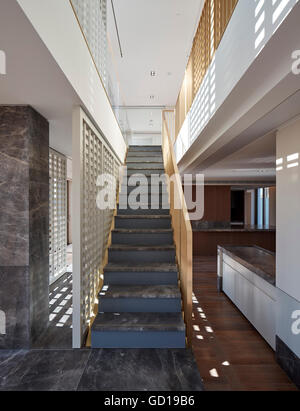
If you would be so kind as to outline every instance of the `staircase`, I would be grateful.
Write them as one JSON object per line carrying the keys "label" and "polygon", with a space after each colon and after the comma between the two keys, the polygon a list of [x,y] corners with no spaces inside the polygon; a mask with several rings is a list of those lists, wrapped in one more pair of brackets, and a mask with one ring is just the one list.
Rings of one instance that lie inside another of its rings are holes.
{"label": "staircase", "polygon": [[[185,348],[185,326],[182,315],[182,308],[181,295],[178,285],[178,272],[171,220],[169,209],[165,209],[168,199],[166,184],[161,184],[159,188],[153,189],[153,193],[157,194],[156,199],[155,209],[151,209],[151,187],[145,184],[142,188],[143,192],[148,193],[149,209],[141,208],[137,210],[118,208],[118,212],[115,218],[115,228],[112,234],[112,244],[109,250],[108,264],[104,271],[104,285],[99,295],[99,312],[92,326],[92,348]],[[134,174],[142,174],[146,176],[149,183],[152,174],[164,174],[162,151],[160,146],[130,146],[127,157],[128,177],[123,180],[120,195],[120,202],[127,198],[136,187],[127,187],[129,177]]]}

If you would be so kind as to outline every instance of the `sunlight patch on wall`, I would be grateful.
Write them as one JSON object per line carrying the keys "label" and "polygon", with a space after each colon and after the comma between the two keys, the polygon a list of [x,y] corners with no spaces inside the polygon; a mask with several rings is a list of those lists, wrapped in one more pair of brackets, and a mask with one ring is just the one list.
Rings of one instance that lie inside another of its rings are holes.
{"label": "sunlight patch on wall", "polygon": [[6,75],[6,55],[4,51],[0,50],[0,75]]}

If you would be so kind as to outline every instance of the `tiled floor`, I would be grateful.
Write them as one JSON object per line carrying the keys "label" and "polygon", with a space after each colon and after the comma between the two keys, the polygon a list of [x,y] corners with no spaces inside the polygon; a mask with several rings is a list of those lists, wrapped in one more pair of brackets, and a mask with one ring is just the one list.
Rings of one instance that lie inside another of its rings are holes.
{"label": "tiled floor", "polygon": [[[189,350],[93,350],[89,349],[75,350],[70,349],[72,333],[71,325],[72,289],[72,274],[67,274],[60,280],[50,290],[51,306],[51,325],[37,346],[43,348],[30,351],[0,351],[0,390],[96,390],[103,391],[126,390],[153,390],[182,391],[187,390],[202,391],[202,384],[193,355]],[[204,381],[204,388],[208,391],[250,390],[279,391],[298,391],[276,362],[274,352],[239,311],[224,294],[216,292],[216,260],[197,258],[194,262],[194,331],[193,348],[200,373]]]}
{"label": "tiled floor", "polygon": [[50,286],[49,301],[49,327],[45,334],[36,342],[34,348],[49,349],[53,349],[72,348],[72,315],[73,311],[72,304],[72,273],[67,272],[60,279]]}
{"label": "tiled floor", "polygon": [[35,345],[34,350],[28,351],[0,351],[0,391],[36,391],[73,391],[77,390],[88,391],[114,391],[118,390],[127,391],[203,391],[202,382],[193,353],[189,350],[110,350],[106,349],[94,350],[90,349],[72,350],[72,273],[67,273],[50,287],[49,299],[50,303],[49,329]]}
{"label": "tiled floor", "polygon": [[205,389],[209,391],[220,390],[220,391],[237,390],[293,391],[297,389],[277,363],[273,351],[265,341],[240,312],[223,293],[217,293],[217,270],[215,258],[195,258],[194,263],[194,300],[193,311],[194,317],[193,322],[194,330],[193,349],[204,384]]}
{"label": "tiled floor", "polygon": [[0,351],[0,391],[126,391],[203,391],[203,386],[192,351],[186,350],[114,350],[104,349],[94,350],[84,349],[82,350],[56,350],[8,351]]}

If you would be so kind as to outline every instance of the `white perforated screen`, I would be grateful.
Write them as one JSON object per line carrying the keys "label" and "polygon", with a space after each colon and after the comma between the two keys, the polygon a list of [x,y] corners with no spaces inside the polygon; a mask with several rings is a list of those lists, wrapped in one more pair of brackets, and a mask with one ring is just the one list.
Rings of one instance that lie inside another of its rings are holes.
{"label": "white perforated screen", "polygon": [[50,148],[49,155],[49,237],[49,280],[51,284],[64,274],[66,269],[67,224],[67,194],[66,157],[51,149]]}

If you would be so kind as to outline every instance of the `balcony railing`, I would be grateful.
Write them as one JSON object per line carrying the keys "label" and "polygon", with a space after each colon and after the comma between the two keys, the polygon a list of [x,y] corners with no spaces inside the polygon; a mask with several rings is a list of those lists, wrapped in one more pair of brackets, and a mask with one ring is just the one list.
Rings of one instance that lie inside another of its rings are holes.
{"label": "balcony railing", "polygon": [[206,0],[202,12],[198,28],[194,38],[193,45],[186,70],[185,75],[176,105],[175,130],[175,134],[177,138],[187,114],[189,111],[211,63],[215,52],[217,50],[230,19],[239,0]]}
{"label": "balcony railing", "polygon": [[97,70],[103,86],[105,90],[124,138],[126,142],[131,134],[127,111],[124,107],[125,105],[122,98],[122,94],[116,66],[114,62],[114,57],[107,31],[107,0],[69,0],[75,14],[90,53]]}

